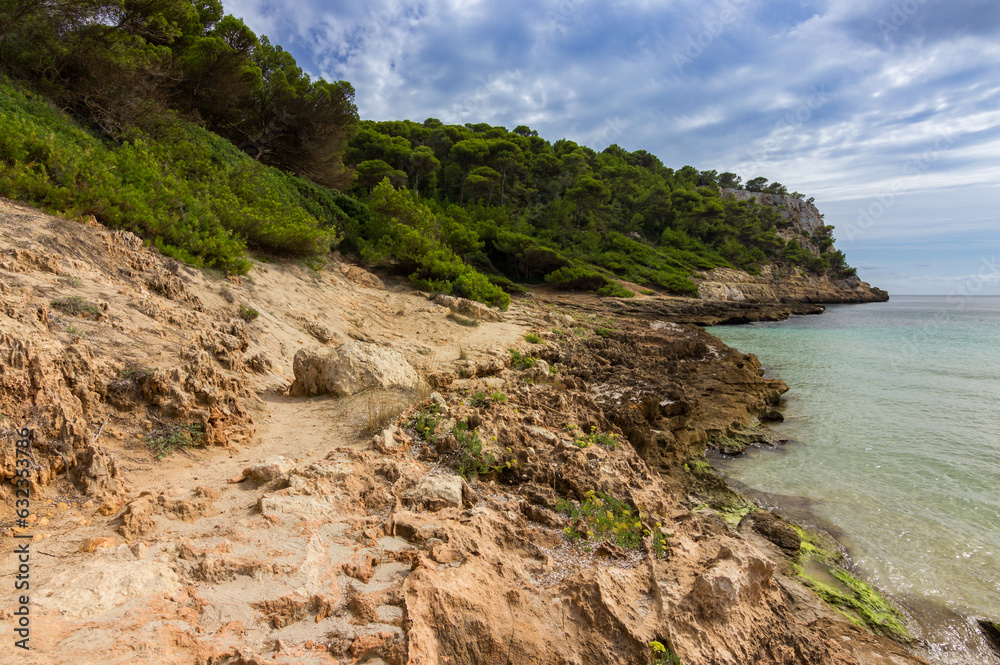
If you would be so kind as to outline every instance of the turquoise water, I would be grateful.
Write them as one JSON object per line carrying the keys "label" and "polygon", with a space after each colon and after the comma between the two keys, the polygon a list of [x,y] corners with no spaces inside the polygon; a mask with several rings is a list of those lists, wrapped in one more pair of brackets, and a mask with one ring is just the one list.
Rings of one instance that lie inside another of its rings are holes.
{"label": "turquoise water", "polygon": [[[889,303],[830,306],[822,316],[795,317],[785,322],[708,329],[729,345],[759,357],[769,375],[780,377],[791,387],[782,409],[787,420],[773,429],[792,442],[772,450],[756,449],[741,459],[720,462],[723,473],[753,489],[775,495],[780,510],[783,496],[806,498],[813,514],[835,526],[859,571],[909,609],[915,631],[929,642],[934,661],[998,663],[980,644],[970,617],[1000,617],[1000,298],[894,297]],[[942,614],[928,613],[929,606],[943,609]]]}

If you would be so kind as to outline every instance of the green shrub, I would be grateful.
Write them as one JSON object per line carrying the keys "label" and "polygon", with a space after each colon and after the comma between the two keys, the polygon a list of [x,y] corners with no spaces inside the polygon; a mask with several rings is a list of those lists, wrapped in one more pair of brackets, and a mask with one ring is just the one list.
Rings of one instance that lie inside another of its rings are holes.
{"label": "green shrub", "polygon": [[610,449],[614,449],[618,448],[620,444],[617,435],[608,433],[597,432],[596,427],[592,427],[590,433],[586,434],[582,434],[574,438],[573,444],[581,448],[586,448],[594,444]]}
{"label": "green shrub", "polygon": [[162,459],[167,456],[171,455],[179,449],[201,445],[204,434],[204,426],[199,423],[177,423],[166,425],[150,432],[145,437],[145,442],[157,459]]}
{"label": "green shrub", "polygon": [[544,343],[539,335],[535,333],[527,333],[524,338],[528,342],[534,344],[542,344]]}
{"label": "green shrub", "polygon": [[410,191],[394,190],[387,177],[372,191],[371,208],[371,221],[360,240],[363,255],[367,260],[378,263],[394,262],[401,268],[410,273],[409,278],[421,288],[432,291],[455,294],[506,310],[510,303],[510,296],[483,275],[467,265],[443,240],[440,221],[429,207],[418,202]]}
{"label": "green shrub", "polygon": [[595,291],[610,284],[608,278],[593,269],[579,265],[561,267],[546,275],[545,281],[562,289],[571,290],[584,290]]}
{"label": "green shrub", "polygon": [[639,549],[645,533],[640,519],[626,503],[610,495],[588,491],[584,502],[574,502],[563,499],[557,502],[556,510],[565,514],[574,520],[582,518],[588,527],[587,533],[579,533],[569,526],[565,532],[567,536],[592,541],[599,541],[606,538],[624,548],[631,549]]}
{"label": "green shrub", "polygon": [[99,308],[85,299],[79,296],[70,296],[56,299],[50,302],[51,307],[69,315],[87,318],[99,318],[101,313]]}
{"label": "green shrub", "polygon": [[631,298],[635,296],[634,292],[626,288],[617,282],[611,282],[597,290],[597,293],[602,296],[609,297]]}
{"label": "green shrub", "polygon": [[511,355],[511,367],[515,369],[529,369],[535,367],[538,362],[538,358],[530,355],[523,355],[516,349],[510,349]]}
{"label": "green shrub", "polygon": [[259,312],[255,308],[246,306],[244,305],[240,305],[239,313],[240,317],[249,323],[253,321],[259,317]]}
{"label": "green shrub", "polygon": [[247,248],[294,256],[311,256],[325,253],[351,219],[345,208],[361,216],[364,208],[347,197],[255,161],[226,140],[189,122],[174,120],[164,128],[162,137],[154,138],[137,133],[122,144],[107,142],[37,96],[29,96],[0,76],[0,194],[70,217],[91,215],[108,227],[130,230],[149,240],[163,253],[195,266],[211,266],[240,274],[250,269]]}

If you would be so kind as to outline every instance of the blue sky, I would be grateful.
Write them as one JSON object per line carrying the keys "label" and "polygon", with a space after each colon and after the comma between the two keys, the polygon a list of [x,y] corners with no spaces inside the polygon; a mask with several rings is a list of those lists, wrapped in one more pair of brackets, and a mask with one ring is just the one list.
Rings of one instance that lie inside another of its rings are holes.
{"label": "blue sky", "polygon": [[738,172],[745,180],[762,175],[815,198],[828,223],[836,226],[837,243],[863,279],[897,294],[1000,294],[1000,3],[995,0],[618,0],[514,0],[334,1],[222,0],[227,10],[290,51],[308,74],[353,83],[362,119],[439,119],[447,123],[486,122],[511,128],[525,123],[551,141],[566,137],[599,150],[614,142],[629,150],[648,149],[670,166]]}

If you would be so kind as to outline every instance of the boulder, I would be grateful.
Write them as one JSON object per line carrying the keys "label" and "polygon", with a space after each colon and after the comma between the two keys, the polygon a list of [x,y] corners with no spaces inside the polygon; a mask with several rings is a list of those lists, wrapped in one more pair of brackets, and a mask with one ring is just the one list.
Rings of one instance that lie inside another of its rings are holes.
{"label": "boulder", "polygon": [[452,475],[428,476],[421,480],[404,495],[404,500],[409,503],[422,504],[434,510],[449,507],[461,507],[463,502],[463,486],[465,482],[460,476]]}
{"label": "boulder", "polygon": [[788,523],[771,513],[764,511],[756,511],[748,515],[753,530],[784,550],[797,552],[801,545],[801,539],[798,533]]}
{"label": "boulder", "polygon": [[988,643],[995,652],[1000,656],[1000,624],[991,620],[985,619],[978,619],[977,622]]}
{"label": "boulder", "polygon": [[263,484],[278,480],[286,480],[295,467],[295,464],[282,456],[272,456],[252,467],[245,469],[243,473],[244,477],[257,484]]}
{"label": "boulder", "polygon": [[467,316],[480,319],[498,321],[502,319],[499,310],[488,306],[482,303],[464,298],[457,297],[444,294],[436,294],[433,298],[433,302],[439,305],[447,308],[453,312]]}
{"label": "boulder", "polygon": [[346,396],[374,388],[399,388],[414,389],[422,382],[415,370],[398,351],[371,343],[355,341],[333,349],[313,348],[299,350],[294,357],[293,368],[295,378],[290,390],[290,395],[307,396],[326,394]]}

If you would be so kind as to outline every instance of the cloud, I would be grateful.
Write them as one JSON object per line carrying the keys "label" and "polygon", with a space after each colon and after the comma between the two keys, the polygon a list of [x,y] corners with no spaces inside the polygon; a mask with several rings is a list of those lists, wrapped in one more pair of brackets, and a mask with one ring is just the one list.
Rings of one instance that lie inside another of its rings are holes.
{"label": "cloud", "polygon": [[[842,229],[857,221],[858,213],[891,194],[892,200],[876,222],[843,246],[862,253],[873,242],[935,237],[943,224],[969,240],[968,252],[997,226],[995,169],[1000,150],[1000,4],[992,0],[777,0],[761,3],[750,0],[615,0],[474,1],[446,0],[375,0],[364,4],[326,1],[224,0],[225,8],[291,51],[310,75],[353,82],[362,118],[387,119],[436,117],[447,123],[484,122],[511,127],[525,123],[550,140],[568,138],[600,149],[614,141],[629,150],[646,149],[670,166],[737,171],[746,178],[763,175],[814,197],[829,221]],[[875,264],[894,265],[891,257],[879,257]]]}

